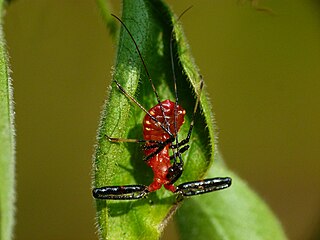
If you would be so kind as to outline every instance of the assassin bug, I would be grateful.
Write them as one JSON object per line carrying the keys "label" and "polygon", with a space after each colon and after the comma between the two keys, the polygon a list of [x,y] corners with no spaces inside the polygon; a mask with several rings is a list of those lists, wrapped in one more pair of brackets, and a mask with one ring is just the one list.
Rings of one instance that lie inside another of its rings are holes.
{"label": "assassin bug", "polygon": [[[172,31],[170,43],[171,67],[172,65],[175,96],[175,102],[168,100],[161,101],[156,90],[138,46],[130,31],[121,19],[112,14],[122,25],[134,43],[135,47],[157,99],[158,104],[147,111],[133,96],[129,95],[123,87],[115,79],[114,81],[120,91],[130,100],[146,113],[143,122],[143,135],[144,139],[128,139],[116,138],[107,136],[107,139],[112,142],[129,142],[144,143],[143,148],[145,156],[144,161],[152,168],[154,175],[154,181],[148,186],[142,185],[106,186],[93,189],[93,196],[98,199],[121,200],[132,200],[142,198],[164,186],[168,190],[176,194],[184,196],[190,196],[202,194],[227,188],[231,185],[231,178],[227,177],[220,177],[188,182],[175,186],[174,183],[179,179],[183,172],[184,163],[181,154],[188,150],[195,117],[198,107],[203,86],[203,81],[201,76],[200,86],[193,112],[193,113],[186,139],[179,141],[177,133],[184,122],[184,118],[186,111],[178,104],[177,83],[174,71],[173,50],[172,51],[173,40]],[[170,157],[169,153],[170,148],[173,153]],[[188,9],[182,13],[178,19],[187,11]]]}

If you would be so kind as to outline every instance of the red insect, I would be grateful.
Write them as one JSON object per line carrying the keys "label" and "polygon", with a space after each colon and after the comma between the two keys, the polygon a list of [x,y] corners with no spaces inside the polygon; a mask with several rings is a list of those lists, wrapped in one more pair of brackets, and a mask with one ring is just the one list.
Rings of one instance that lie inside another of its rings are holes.
{"label": "red insect", "polygon": [[[154,180],[149,186],[141,185],[107,186],[93,189],[93,196],[98,199],[128,200],[137,199],[144,197],[150,193],[159,189],[163,186],[171,192],[185,196],[191,196],[219,190],[229,187],[232,181],[230,177],[220,178],[212,178],[184,183],[177,186],[173,184],[181,177],[183,170],[183,161],[181,154],[189,149],[189,143],[194,123],[194,117],[199,104],[200,95],[203,85],[202,77],[200,83],[199,94],[197,98],[187,137],[179,142],[177,133],[184,122],[184,117],[186,112],[178,103],[176,80],[175,75],[173,75],[174,85],[175,89],[176,101],[165,100],[161,102],[156,91],[149,73],[136,42],[125,24],[117,16],[113,15],[119,21],[129,34],[134,44],[145,69],[149,80],[157,98],[158,104],[147,111],[137,100],[130,96],[116,80],[115,81],[120,91],[143,110],[146,114],[143,123],[143,140],[131,139],[124,139],[108,137],[109,141],[114,142],[135,142],[144,143],[143,147],[145,155],[144,161],[152,168],[154,175]],[[173,59],[172,46],[172,41],[173,37],[171,37],[170,47],[171,59]],[[171,148],[173,155],[168,154]],[[174,64],[172,60],[172,67],[174,73]]]}
{"label": "red insect", "polygon": [[[169,152],[169,147],[172,146],[171,143],[167,143],[161,151],[149,159],[147,163],[152,169],[154,173],[154,180],[148,188],[150,192],[157,190],[163,185],[167,189],[175,193],[176,189],[168,176],[169,170],[172,166],[170,159]],[[165,124],[165,120],[166,118],[170,133],[179,131],[180,127],[184,122],[185,110],[177,104],[177,114],[175,117],[175,103],[169,100],[165,100],[148,111],[152,116],[155,116],[158,121],[163,125]],[[143,134],[145,140],[155,140],[163,143],[164,142],[170,140],[170,135],[166,132],[159,126],[155,124],[149,115],[146,115],[143,122]],[[158,148],[153,148],[154,144],[146,142],[144,152],[146,156],[152,156],[156,151],[157,153]],[[161,105],[162,105],[164,112],[164,116],[162,116]],[[176,120],[176,126],[174,123]]]}

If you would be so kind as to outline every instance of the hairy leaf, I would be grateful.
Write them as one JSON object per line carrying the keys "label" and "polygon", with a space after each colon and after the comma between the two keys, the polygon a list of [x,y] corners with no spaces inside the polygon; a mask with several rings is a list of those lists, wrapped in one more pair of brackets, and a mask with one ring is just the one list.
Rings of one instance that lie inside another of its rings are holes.
{"label": "hairy leaf", "polygon": [[8,72],[8,62],[2,30],[2,19],[4,3],[0,0],[0,77],[0,239],[7,240],[12,239],[13,226],[14,222],[14,202],[15,198],[14,185],[14,170],[15,154],[14,149],[15,145],[14,134],[14,130],[13,121],[14,123],[12,92],[12,88],[10,84],[10,78]]}
{"label": "hairy leaf", "polygon": [[[199,87],[200,76],[191,56],[180,25],[169,9],[162,1],[124,0],[122,18],[136,41],[161,100],[169,99],[174,101],[174,95],[173,74],[170,55],[170,43],[171,35],[174,28],[173,43],[173,60],[175,64],[175,75],[177,79],[179,103],[187,112],[186,121],[179,133],[179,139],[185,138],[188,131]],[[152,171],[143,161],[143,154],[140,145],[135,143],[111,143],[106,139],[106,135],[113,137],[142,139],[142,121],[145,113],[122,94],[113,82],[109,90],[109,95],[104,107],[98,133],[98,142],[94,159],[94,187],[117,185],[140,184],[149,185],[153,179]],[[162,189],[150,194],[146,199],[127,201],[114,201],[96,200],[98,227],[101,239],[158,239],[161,235],[162,230],[181,202],[171,192]],[[184,171],[177,184],[188,181],[202,179],[213,162],[215,154],[215,138],[212,113],[204,89],[201,97],[200,108],[196,115],[195,124],[190,143],[190,149],[182,155],[185,162]],[[148,79],[146,72],[137,52],[135,46],[128,33],[121,27],[115,68],[113,74],[113,79],[117,80],[129,94],[135,97],[145,108],[149,109],[158,103]],[[218,165],[213,168],[221,173],[224,178],[229,172],[224,171],[222,165]],[[218,227],[227,233],[230,224],[225,223]],[[228,199],[223,199],[227,204],[223,208],[228,208],[231,203]],[[233,187],[220,193],[221,196],[226,192],[233,192]],[[241,191],[235,191],[234,198],[240,197]],[[208,196],[217,194],[213,193]]]}
{"label": "hairy leaf", "polygon": [[[136,40],[161,100],[170,99],[174,102],[174,94],[173,75],[170,54],[170,41],[173,25],[175,26],[174,45],[174,60],[176,68],[175,72],[178,83],[179,102],[187,111],[186,122],[180,132],[180,139],[186,137],[196,97],[194,88],[198,89],[199,75],[191,61],[187,47],[180,29],[169,9],[160,1],[124,1],[122,19],[125,23]],[[142,138],[142,120],[144,116],[144,112],[128,100],[117,88],[113,82],[102,115],[98,136],[98,143],[95,156],[95,187],[110,185],[142,184],[149,185],[152,181],[152,172],[142,160],[143,156],[140,145],[133,143],[111,143],[106,140],[106,134],[113,137],[128,138]],[[170,192],[162,189],[154,193],[150,194],[147,199],[136,201],[108,201],[97,200],[98,221],[101,238],[118,239],[158,239],[168,218],[175,210],[178,204],[176,197]],[[150,84],[143,66],[134,45],[127,32],[121,27],[115,70],[113,76],[123,87],[128,93],[132,95],[147,109],[157,104],[157,100]],[[186,181],[195,180],[204,175],[213,158],[213,131],[208,103],[203,93],[201,101],[203,114],[198,113],[189,151],[184,154],[185,170],[178,183]]]}

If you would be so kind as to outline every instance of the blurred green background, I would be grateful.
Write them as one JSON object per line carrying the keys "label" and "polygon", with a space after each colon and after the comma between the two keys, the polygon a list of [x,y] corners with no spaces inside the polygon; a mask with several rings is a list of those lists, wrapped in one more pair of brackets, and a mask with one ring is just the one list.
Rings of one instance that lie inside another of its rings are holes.
{"label": "blurred green background", "polygon": [[[280,219],[290,239],[320,239],[320,190],[320,124],[320,2],[315,0],[260,1],[259,6],[272,8],[274,15],[255,10],[247,1],[222,0],[172,1],[173,10],[178,14],[191,5],[195,6],[182,20],[193,54],[207,85],[216,117],[219,134],[219,146],[229,167],[245,179],[265,200]],[[17,138],[17,212],[16,239],[96,239],[94,223],[95,212],[90,190],[92,156],[99,116],[111,77],[110,71],[114,60],[115,48],[102,21],[94,1],[15,0],[7,9],[4,28],[10,56],[15,99]],[[113,1],[115,14],[120,15],[118,1]]]}

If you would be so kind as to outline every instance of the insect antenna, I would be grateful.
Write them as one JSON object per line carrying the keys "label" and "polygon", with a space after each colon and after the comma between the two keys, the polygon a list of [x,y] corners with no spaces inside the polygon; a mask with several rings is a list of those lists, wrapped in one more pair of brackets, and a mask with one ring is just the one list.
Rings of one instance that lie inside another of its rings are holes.
{"label": "insect antenna", "polygon": [[[177,125],[177,116],[178,118],[177,108],[179,100],[178,98],[177,81],[175,73],[175,67],[173,55],[173,43],[174,25],[173,28],[171,32],[170,41],[170,54],[172,71],[174,84],[175,99],[174,112],[174,130],[176,145],[177,147],[175,152],[174,153],[174,162],[176,162],[176,156],[178,156],[181,164],[183,161],[180,154],[181,153],[179,150],[179,143]],[[181,13],[177,19],[177,22],[181,19],[183,15],[193,7],[192,5],[186,9]]]}
{"label": "insect antenna", "polygon": [[[175,136],[171,133],[170,129],[169,124],[165,115],[163,106],[160,100],[159,96],[157,92],[150,74],[144,60],[137,44],[134,38],[129,30],[122,20],[120,18],[113,14],[110,14],[114,17],[120,22],[127,32],[132,40],[134,44],[140,58],[143,66],[147,75],[149,81],[155,94],[162,113],[162,116],[164,120],[166,125],[166,129],[165,131],[169,134],[170,138],[173,138]],[[159,121],[155,121],[158,122],[159,124]]]}

